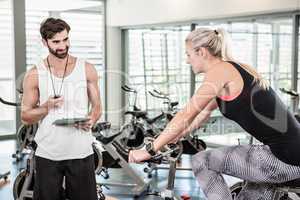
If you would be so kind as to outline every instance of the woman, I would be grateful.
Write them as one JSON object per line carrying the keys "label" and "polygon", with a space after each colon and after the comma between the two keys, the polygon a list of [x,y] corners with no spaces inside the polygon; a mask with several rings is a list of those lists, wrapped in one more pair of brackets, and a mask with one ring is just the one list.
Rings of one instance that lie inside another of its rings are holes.
{"label": "woman", "polygon": [[300,178],[300,158],[297,154],[297,148],[300,144],[300,128],[295,118],[255,69],[247,65],[234,61],[230,55],[227,34],[223,29],[213,30],[202,28],[190,33],[186,40],[186,46],[187,62],[192,65],[194,74],[204,73],[204,79],[203,83],[186,105],[182,111],[178,112],[166,128],[152,144],[146,146],[146,150],[135,150],[130,152],[129,162],[139,162],[148,159],[164,145],[180,137],[201,126],[209,117],[211,112],[218,107],[224,116],[236,122],[246,131],[260,141],[263,145],[242,145],[221,148],[200,152],[193,157],[192,162],[193,171],[202,189],[209,200],[232,200],[229,189],[224,180],[222,173],[233,176],[249,181],[237,198],[246,200],[271,199],[274,192],[271,183],[279,183]]}

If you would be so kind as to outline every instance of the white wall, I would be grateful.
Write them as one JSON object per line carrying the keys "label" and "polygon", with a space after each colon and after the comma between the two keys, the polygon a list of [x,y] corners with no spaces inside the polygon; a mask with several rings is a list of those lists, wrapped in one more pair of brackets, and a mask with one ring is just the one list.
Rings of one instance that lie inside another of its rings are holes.
{"label": "white wall", "polygon": [[176,22],[191,20],[216,18],[247,15],[278,12],[283,11],[291,11],[299,9],[300,0],[108,0],[107,5],[107,24],[110,26],[126,26],[150,24]]}

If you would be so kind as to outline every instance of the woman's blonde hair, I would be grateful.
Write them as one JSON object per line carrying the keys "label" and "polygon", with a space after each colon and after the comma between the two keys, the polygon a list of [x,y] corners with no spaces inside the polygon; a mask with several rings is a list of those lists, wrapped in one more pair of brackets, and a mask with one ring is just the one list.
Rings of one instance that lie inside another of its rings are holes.
{"label": "woman's blonde hair", "polygon": [[239,63],[243,69],[244,69],[254,77],[254,81],[258,83],[259,85],[265,89],[268,89],[269,85],[265,79],[252,67],[248,65],[240,63],[234,60],[234,59],[231,53],[230,38],[228,34],[223,28],[219,28],[214,30],[207,28],[198,28],[193,31],[188,35],[186,39],[186,43],[190,42],[191,45],[194,50],[198,50],[202,47],[206,48],[210,53],[213,56],[220,58],[225,61],[233,61]]}

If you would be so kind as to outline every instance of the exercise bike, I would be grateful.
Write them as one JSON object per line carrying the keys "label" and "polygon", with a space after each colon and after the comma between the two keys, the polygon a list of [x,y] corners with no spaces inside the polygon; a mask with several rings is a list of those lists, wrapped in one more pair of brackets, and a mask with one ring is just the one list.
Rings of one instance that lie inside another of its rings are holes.
{"label": "exercise bike", "polygon": [[129,110],[124,113],[126,117],[126,115],[131,115],[131,118],[129,122],[122,126],[123,136],[120,140],[123,147],[131,149],[138,149],[142,147],[144,143],[144,139],[146,134],[146,130],[144,126],[143,121],[141,121],[141,119],[146,117],[147,113],[146,111],[142,111],[136,106],[137,98],[137,90],[134,89],[126,85],[125,85],[121,87],[123,91],[133,94],[134,97],[132,109],[131,111]]}
{"label": "exercise bike", "polygon": [[[155,90],[149,91],[150,95],[156,98],[161,99],[163,100],[163,104],[167,104],[167,110],[162,112],[164,116],[157,120],[158,122],[162,120],[163,120],[163,122],[162,131],[171,120],[178,111],[178,103],[177,101],[173,101],[172,102],[168,95],[163,93],[163,92],[153,89]],[[187,135],[179,141],[182,144],[183,148],[183,154],[193,155],[205,149],[206,149],[206,145],[204,141],[202,140],[196,135],[188,134],[190,135]],[[214,123],[214,122],[215,121],[211,122]]]}
{"label": "exercise bike", "polygon": [[[10,171],[6,172],[2,174],[0,174],[0,180],[3,179],[4,179],[5,183],[8,179],[9,174],[10,176]],[[8,102],[4,100],[1,98],[0,97],[0,102],[4,104],[9,105],[10,102]]]}
{"label": "exercise bike", "polygon": [[[22,151],[27,148],[30,138],[34,137],[38,127],[38,124],[28,125],[24,125],[23,123],[18,129],[16,134],[17,138],[17,148],[16,153],[15,153],[11,156],[16,159],[16,163],[24,159],[23,158],[27,154]],[[17,103],[4,100],[5,99],[0,98],[0,102],[6,105],[16,107],[20,107],[21,105],[21,103]],[[21,91],[18,90],[21,96]]]}
{"label": "exercise bike", "polygon": [[128,153],[131,149],[123,146],[125,145],[121,143],[121,138],[123,138],[124,129],[126,129],[126,126],[121,127],[120,130],[117,130],[117,134],[111,135],[115,132],[111,128],[111,123],[107,122],[98,123],[98,124],[92,128],[93,135],[95,136],[97,141],[100,143],[104,150],[99,155],[102,162],[102,170],[101,172],[104,178],[107,179],[109,178],[109,168],[118,168],[123,170],[127,176],[129,176],[133,183],[126,182],[126,183],[120,181],[116,182],[117,181],[111,182],[101,183],[101,185],[106,186],[128,187],[130,188],[129,192],[135,196],[139,196],[143,194],[149,188],[151,180],[144,179],[128,162]]}
{"label": "exercise bike", "polygon": [[[178,109],[177,108],[178,102],[174,102],[165,94],[157,90],[153,90],[148,93],[155,98],[162,99],[164,104],[167,104],[167,111],[162,110],[160,114],[155,117],[151,119],[147,116],[147,112],[141,111],[136,106],[134,102],[133,110],[134,111],[127,111],[127,114],[132,114],[134,122],[138,121],[139,125],[136,130],[139,130],[139,134],[134,135],[140,137],[139,142],[145,141],[145,136],[153,139],[158,137],[161,132],[172,119],[176,113]],[[179,145],[181,151],[179,155],[183,154],[187,154],[192,155],[202,150],[206,149],[206,143],[202,140],[197,137],[199,136],[192,135],[194,136],[189,135],[177,142],[176,145]],[[147,173],[148,178],[152,178],[152,172],[160,169],[169,170],[169,172],[173,170],[175,175],[176,168],[172,169],[171,170],[172,166],[159,166],[154,163],[148,163],[146,167],[144,168],[144,172]],[[121,88],[127,92],[131,92],[135,94],[134,100],[136,103],[136,97],[137,91],[127,86]],[[191,168],[182,168],[181,166],[180,170],[191,170]],[[181,157],[176,158],[176,162],[180,162]],[[124,145],[124,148],[133,149],[125,145]],[[135,143],[134,137],[131,143]],[[130,123],[135,124],[137,123]],[[134,133],[134,131],[131,132]]]}
{"label": "exercise bike", "polygon": [[[173,116],[169,114],[164,112],[152,118],[149,118],[147,111],[143,111],[136,106],[137,98],[137,90],[126,85],[121,87],[126,93],[133,94],[133,105],[131,110],[127,110],[124,114],[126,115],[130,115],[130,121],[124,124],[122,129],[123,131],[123,136],[121,139],[121,143],[125,149],[137,149],[141,148],[144,144],[144,137],[155,137],[163,130],[154,126],[169,117],[168,122]],[[178,103],[172,106],[175,107]]]}
{"label": "exercise bike", "polygon": [[[140,180],[141,185],[137,185],[135,189],[143,189],[146,191],[148,190],[147,196],[155,196],[160,199],[169,200],[177,200],[181,199],[175,195],[173,190],[174,186],[176,167],[176,161],[181,155],[182,150],[180,146],[175,144],[169,144],[164,146],[160,152],[149,160],[144,162],[151,163],[160,164],[164,164],[169,163],[170,167],[167,187],[160,192],[149,192],[149,185],[145,185],[143,181],[142,182],[140,177],[136,177],[135,176],[136,180]],[[121,164],[125,162],[127,163],[129,152],[129,150],[124,148],[118,141],[118,137],[122,134],[122,129],[115,134],[109,136],[105,136],[104,132],[110,130],[110,125],[107,121],[102,123],[98,123],[93,129],[93,133],[94,132],[98,133],[95,136],[97,140],[101,142],[106,150],[110,152],[115,161]],[[153,138],[149,137],[145,137],[145,143],[153,141]],[[136,195],[137,198],[140,195]],[[105,158],[102,159],[105,160]],[[147,186],[147,188],[144,187]]]}

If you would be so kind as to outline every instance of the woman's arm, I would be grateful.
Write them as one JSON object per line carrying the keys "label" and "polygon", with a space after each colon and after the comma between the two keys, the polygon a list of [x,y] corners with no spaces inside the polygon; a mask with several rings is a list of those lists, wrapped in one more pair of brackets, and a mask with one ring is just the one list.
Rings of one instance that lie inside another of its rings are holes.
{"label": "woman's arm", "polygon": [[[187,104],[184,109],[177,113],[175,116],[167,126],[166,128],[159,136],[154,142],[154,150],[157,151],[166,144],[173,140],[186,130],[189,130],[190,128],[197,127],[196,124],[204,120],[207,116],[204,115],[198,118],[193,125],[192,123],[198,114],[205,110],[206,107],[210,105],[208,104],[215,99],[224,86],[224,84],[220,82],[218,76],[212,73],[209,74],[207,74],[203,83],[190,100]],[[212,106],[215,106],[214,102]]]}
{"label": "woman's arm", "polygon": [[[218,68],[207,73],[203,83],[187,104],[184,109],[177,113],[173,119],[169,123],[163,132],[159,135],[157,139],[155,139],[152,146],[152,150],[156,152],[162,148],[165,145],[169,143],[177,137],[185,130],[191,126],[193,121],[196,117],[200,113],[204,110],[213,99],[215,99],[220,92],[224,87],[226,81],[224,81],[224,74],[222,69]],[[133,150],[129,152],[129,156],[128,161],[131,162],[139,162],[152,158],[149,152],[143,149],[138,150]]]}
{"label": "woman's arm", "polygon": [[208,103],[208,104],[194,119],[190,126],[183,131],[182,131],[180,135],[176,137],[177,138],[173,141],[172,141],[173,143],[178,141],[181,137],[183,137],[188,134],[192,132],[194,130],[198,129],[206,123],[210,117],[211,114],[213,110],[214,110],[218,107],[217,103],[215,99],[212,100],[212,101]]}

